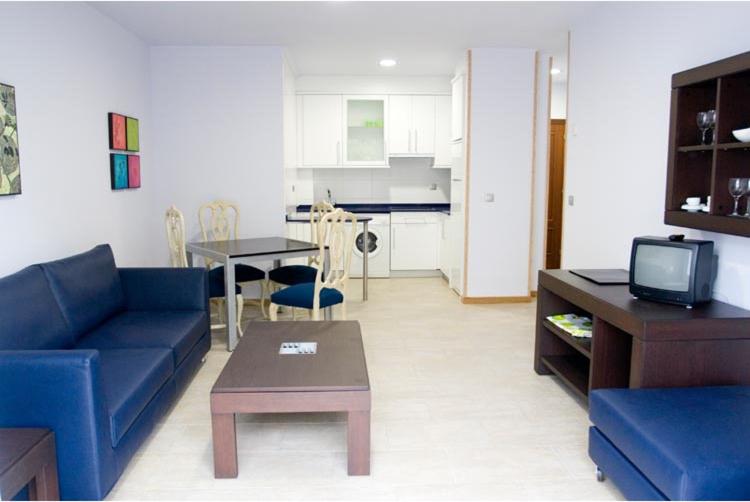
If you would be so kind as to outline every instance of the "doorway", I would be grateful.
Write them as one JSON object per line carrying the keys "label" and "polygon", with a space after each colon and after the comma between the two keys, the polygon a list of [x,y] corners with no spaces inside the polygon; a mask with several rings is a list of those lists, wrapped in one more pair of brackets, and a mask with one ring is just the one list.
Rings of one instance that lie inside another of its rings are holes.
{"label": "doorway", "polygon": [[559,269],[561,265],[562,212],[563,208],[565,141],[566,119],[550,119],[550,147],[548,174],[548,189],[545,269]]}

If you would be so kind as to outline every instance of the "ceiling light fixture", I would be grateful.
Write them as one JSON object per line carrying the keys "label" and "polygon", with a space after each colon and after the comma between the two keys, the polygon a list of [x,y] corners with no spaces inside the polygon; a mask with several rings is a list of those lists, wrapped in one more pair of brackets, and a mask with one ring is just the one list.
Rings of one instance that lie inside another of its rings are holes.
{"label": "ceiling light fixture", "polygon": [[550,74],[553,75],[559,75],[561,72],[561,70],[557,68],[553,68],[550,70]]}
{"label": "ceiling light fixture", "polygon": [[392,67],[396,65],[397,64],[396,60],[392,59],[383,59],[379,61],[379,65],[382,67]]}

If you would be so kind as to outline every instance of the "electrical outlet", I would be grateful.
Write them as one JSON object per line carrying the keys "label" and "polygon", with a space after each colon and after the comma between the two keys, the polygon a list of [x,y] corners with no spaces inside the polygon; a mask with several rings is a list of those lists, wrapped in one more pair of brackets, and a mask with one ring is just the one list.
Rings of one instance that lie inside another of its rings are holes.
{"label": "electrical outlet", "polygon": [[494,202],[495,198],[494,193],[485,193],[484,196],[484,201],[487,202]]}
{"label": "electrical outlet", "polygon": [[574,206],[574,197],[573,195],[569,195],[568,198],[568,205],[570,206]]}
{"label": "electrical outlet", "polygon": [[429,185],[429,190],[433,191],[437,190],[437,184],[435,183],[433,183]]}

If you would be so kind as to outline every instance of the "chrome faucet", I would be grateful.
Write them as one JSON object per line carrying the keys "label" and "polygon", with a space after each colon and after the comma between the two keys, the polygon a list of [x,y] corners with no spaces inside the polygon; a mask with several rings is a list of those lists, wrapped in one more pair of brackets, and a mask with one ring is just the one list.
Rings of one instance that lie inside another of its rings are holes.
{"label": "chrome faucet", "polygon": [[332,199],[332,194],[330,189],[327,189],[327,203],[328,201],[331,205],[335,205],[335,202],[333,198]]}

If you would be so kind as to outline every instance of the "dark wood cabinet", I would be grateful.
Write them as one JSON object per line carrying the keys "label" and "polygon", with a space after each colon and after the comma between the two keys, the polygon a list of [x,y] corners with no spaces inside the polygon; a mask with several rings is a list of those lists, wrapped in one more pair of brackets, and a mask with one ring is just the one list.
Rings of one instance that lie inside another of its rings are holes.
{"label": "dark wood cabinet", "polygon": [[[750,52],[674,74],[672,80],[668,166],[664,223],[672,225],[750,237],[750,218],[730,217],[734,202],[728,191],[728,180],[733,177],[750,178],[750,143],[738,142],[732,135],[733,130],[750,127]],[[699,111],[717,110],[716,124],[711,144],[703,145],[696,120]],[[690,213],[680,209],[687,197],[699,196],[704,201],[711,194],[711,205],[708,213]],[[740,205],[741,213],[747,206],[744,196]]]}
{"label": "dark wood cabinet", "polygon": [[[629,293],[627,285],[598,285],[564,270],[548,270],[539,272],[534,367],[537,374],[555,374],[585,401],[591,389],[616,387],[625,388],[724,385],[750,385],[750,311],[714,300],[690,309],[680,306],[657,303],[633,298]],[[587,316],[593,320],[593,334],[591,339],[574,338],[547,320],[548,316],[568,313]]]}

